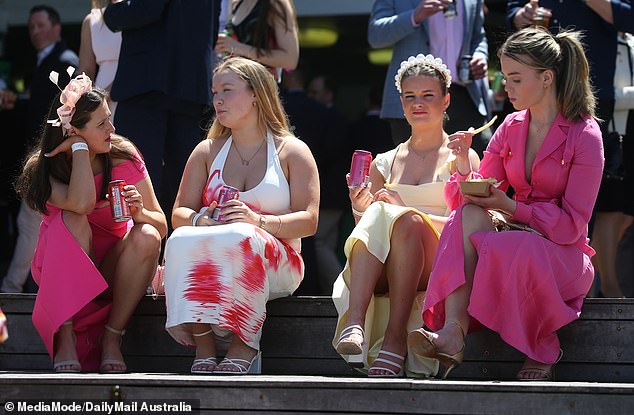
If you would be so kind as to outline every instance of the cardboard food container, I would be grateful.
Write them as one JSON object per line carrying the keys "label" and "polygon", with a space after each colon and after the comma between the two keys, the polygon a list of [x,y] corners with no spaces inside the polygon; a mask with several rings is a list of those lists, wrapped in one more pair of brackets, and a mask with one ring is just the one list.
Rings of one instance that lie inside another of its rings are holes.
{"label": "cardboard food container", "polygon": [[497,183],[496,179],[492,178],[486,179],[473,179],[460,182],[460,186],[462,194],[484,197],[490,196],[490,185],[493,185]]}

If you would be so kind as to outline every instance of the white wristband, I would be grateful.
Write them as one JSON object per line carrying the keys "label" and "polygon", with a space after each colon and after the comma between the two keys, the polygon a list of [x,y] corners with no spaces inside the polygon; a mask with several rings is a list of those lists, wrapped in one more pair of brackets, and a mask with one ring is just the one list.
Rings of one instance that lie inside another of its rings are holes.
{"label": "white wristband", "polygon": [[201,213],[196,213],[192,219],[192,226],[197,226],[197,222],[199,218],[204,214]]}
{"label": "white wristband", "polygon": [[357,216],[358,217],[362,217],[364,213],[364,210],[363,212],[355,210],[353,207],[352,210],[353,215]]}
{"label": "white wristband", "polygon": [[74,153],[74,152],[82,150],[83,151],[89,151],[89,149],[87,143],[83,142],[76,142],[71,145],[72,152]]}

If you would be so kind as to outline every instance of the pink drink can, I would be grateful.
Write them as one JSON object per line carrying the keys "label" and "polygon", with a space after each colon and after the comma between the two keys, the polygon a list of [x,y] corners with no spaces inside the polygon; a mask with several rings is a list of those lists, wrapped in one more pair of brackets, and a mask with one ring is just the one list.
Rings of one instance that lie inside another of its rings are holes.
{"label": "pink drink can", "polygon": [[219,189],[218,203],[218,207],[214,209],[214,211],[212,215],[212,219],[219,221],[223,220],[222,216],[220,213],[220,209],[229,201],[235,199],[239,199],[239,189],[230,186],[224,185]]}
{"label": "pink drink can", "polygon": [[108,187],[109,199],[112,217],[115,222],[124,222],[131,219],[130,209],[125,199],[122,194],[127,183],[123,180],[114,180],[109,183]]}
{"label": "pink drink can", "polygon": [[369,182],[369,177],[370,165],[372,161],[372,155],[370,152],[362,150],[355,150],[352,159],[350,171],[350,185],[354,187],[362,185],[367,185]]}

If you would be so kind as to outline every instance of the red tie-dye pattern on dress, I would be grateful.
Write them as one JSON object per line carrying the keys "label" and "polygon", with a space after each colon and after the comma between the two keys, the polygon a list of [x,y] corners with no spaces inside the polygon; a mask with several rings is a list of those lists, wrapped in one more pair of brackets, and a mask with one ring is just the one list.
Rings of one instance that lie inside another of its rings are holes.
{"label": "red tie-dye pattern on dress", "polygon": [[[265,242],[263,259],[252,246],[253,240],[248,237],[239,242],[238,247],[226,248],[223,257],[232,259],[231,264],[223,270],[219,263],[211,259],[214,255],[201,248],[202,258],[196,261],[187,276],[188,287],[184,292],[184,298],[197,304],[195,312],[198,316],[197,321],[204,321],[203,316],[214,310],[218,311],[218,326],[232,331],[244,341],[249,342],[261,329],[266,317],[265,309],[267,286],[267,269],[278,270],[283,262],[283,254],[278,245],[280,241],[257,227],[256,231]],[[289,246],[282,242],[288,261],[289,272],[301,272],[303,267],[301,256]],[[223,271],[235,273],[231,278],[223,278]],[[233,280],[231,287],[226,284]]]}

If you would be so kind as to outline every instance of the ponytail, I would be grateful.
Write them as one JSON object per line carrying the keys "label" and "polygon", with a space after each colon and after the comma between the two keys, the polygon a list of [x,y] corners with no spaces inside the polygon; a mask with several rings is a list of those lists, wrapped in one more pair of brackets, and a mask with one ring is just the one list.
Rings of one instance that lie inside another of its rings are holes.
{"label": "ponytail", "polygon": [[566,119],[578,120],[586,116],[595,116],[596,99],[593,93],[590,83],[590,72],[589,65],[582,46],[579,32],[562,32],[554,37],[561,49],[561,59],[557,81],[557,101]]}
{"label": "ponytail", "polygon": [[535,27],[528,27],[517,32],[510,36],[501,47],[498,52],[499,58],[503,55],[538,71],[552,70],[555,74],[556,97],[559,109],[566,119],[577,121],[587,116],[595,116],[596,99],[590,84],[589,65],[582,46],[580,32],[563,31],[555,36],[543,28]]}

